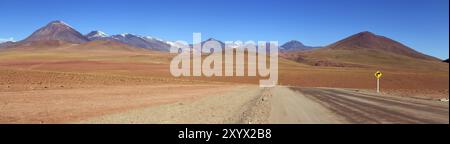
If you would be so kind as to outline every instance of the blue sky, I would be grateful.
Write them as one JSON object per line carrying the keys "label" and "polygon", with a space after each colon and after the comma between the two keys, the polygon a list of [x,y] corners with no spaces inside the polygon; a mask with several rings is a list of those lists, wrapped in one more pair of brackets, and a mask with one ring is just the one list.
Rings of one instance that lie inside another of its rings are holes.
{"label": "blue sky", "polygon": [[31,34],[35,30],[53,20],[62,20],[83,33],[87,33],[92,30],[100,30],[109,34],[128,33],[153,36],[168,40],[183,40],[192,42],[192,32],[201,32],[203,40],[212,37],[222,40],[240,40],[244,41],[251,40],[257,41],[262,40],[276,40],[282,43],[295,39],[312,46],[324,46],[351,35],[363,31],[370,31],[377,34],[389,37],[405,44],[421,52],[444,59],[449,58],[449,0],[443,0],[208,0],[116,0],[38,0],[0,0],[0,7],[1,20],[0,25],[0,39],[8,39],[12,37],[16,40],[20,40]]}

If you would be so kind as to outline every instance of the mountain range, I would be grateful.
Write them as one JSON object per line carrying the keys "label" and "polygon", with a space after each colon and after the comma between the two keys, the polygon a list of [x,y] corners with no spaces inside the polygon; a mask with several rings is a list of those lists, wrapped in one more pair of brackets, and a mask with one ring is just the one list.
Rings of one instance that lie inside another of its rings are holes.
{"label": "mountain range", "polygon": [[32,33],[30,36],[23,40],[16,42],[8,42],[0,44],[0,48],[5,47],[18,46],[23,45],[27,45],[41,41],[59,41],[76,44],[81,44],[86,42],[99,40],[112,41],[118,42],[129,45],[134,47],[160,51],[168,51],[171,46],[171,42],[147,36],[142,36],[130,34],[122,34],[114,35],[110,36],[103,32],[99,31],[93,31],[85,35],[83,35],[79,32],[67,24],[61,21],[53,21],[48,24]]}
{"label": "mountain range", "polygon": [[[49,41],[53,40],[62,41],[70,43],[79,44],[91,41],[100,40],[113,41],[118,42],[139,48],[143,48],[160,51],[168,51],[171,46],[175,44],[173,42],[147,36],[141,36],[127,33],[123,34],[109,35],[101,31],[96,30],[92,31],[87,34],[83,35],[79,32],[67,24],[62,21],[53,21],[34,32],[28,37],[22,41],[14,42],[7,42],[0,44],[0,48],[3,47],[8,47],[23,44],[27,44],[38,41]],[[287,51],[306,50],[314,48],[314,47],[305,46],[300,42],[294,40],[287,43],[280,47],[283,50]],[[208,41],[218,41],[224,48],[225,43],[219,40],[213,38],[209,38],[201,43],[203,44]]]}
{"label": "mountain range", "polygon": [[171,46],[170,42],[155,38],[147,36],[141,36],[125,33],[127,34],[122,34],[114,35],[110,36],[103,32],[99,31],[93,31],[85,35],[90,41],[99,40],[103,40],[114,41],[130,45],[136,47],[140,48],[144,48],[161,51],[168,51]]}
{"label": "mountain range", "polygon": [[[364,60],[364,57],[376,59],[380,59],[380,55],[388,55],[394,59],[398,59],[398,57],[406,57],[419,60],[442,61],[434,57],[418,52],[413,49],[387,37],[377,35],[373,33],[366,31],[351,36],[324,47],[318,47],[306,46],[301,42],[294,40],[288,42],[280,46],[281,56],[298,62],[311,62],[315,65],[326,65],[338,63],[351,63]],[[82,34],[67,24],[61,21],[53,21],[32,33],[29,37],[17,42],[7,42],[0,44],[0,48],[40,45],[42,46],[49,45],[56,47],[65,43],[74,44],[82,44],[94,41],[110,41],[127,45],[132,47],[160,51],[168,51],[173,44],[173,42],[147,36],[142,36],[131,34],[123,34],[109,35],[100,31],[92,31],[85,35]],[[218,41],[223,47],[225,44],[219,40],[211,38],[202,42],[202,44],[208,41]],[[355,57],[362,57],[359,59],[350,59]],[[110,45],[115,43],[106,43]]]}

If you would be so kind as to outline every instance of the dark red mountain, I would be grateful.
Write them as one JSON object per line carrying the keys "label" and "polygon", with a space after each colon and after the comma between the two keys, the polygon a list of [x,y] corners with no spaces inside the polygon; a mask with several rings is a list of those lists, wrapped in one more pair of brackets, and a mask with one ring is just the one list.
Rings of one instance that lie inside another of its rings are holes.
{"label": "dark red mountain", "polygon": [[71,43],[81,43],[88,42],[89,40],[79,32],[74,29],[68,25],[61,21],[52,21],[50,23],[34,32],[34,33],[25,39],[24,42],[42,41],[55,40],[63,41]]}
{"label": "dark red mountain", "polygon": [[395,53],[395,54],[408,56],[414,58],[429,60],[439,60],[437,58],[423,54],[396,41],[386,37],[377,35],[367,31],[365,32],[361,32],[359,33],[346,38],[330,45],[326,48],[335,49],[353,50],[364,49],[371,49],[378,50],[386,52]]}

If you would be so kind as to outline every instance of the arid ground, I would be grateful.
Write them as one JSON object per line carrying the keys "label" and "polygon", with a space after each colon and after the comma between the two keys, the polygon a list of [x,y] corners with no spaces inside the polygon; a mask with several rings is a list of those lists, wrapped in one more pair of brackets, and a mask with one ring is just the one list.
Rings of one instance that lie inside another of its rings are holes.
{"label": "arid ground", "polygon": [[[23,48],[12,51],[0,51],[0,123],[448,123],[448,103],[436,101],[442,98],[448,98],[449,76],[447,63],[438,64],[439,70],[398,68],[392,67],[379,69],[372,67],[340,67],[316,66],[280,58],[279,87],[268,89],[258,88],[258,78],[208,77],[193,77],[175,78],[169,74],[169,63],[172,56],[166,53],[128,49],[118,51],[110,50],[107,43],[97,42],[105,47],[93,50],[86,48],[86,46],[68,45],[60,46],[56,49],[31,49]],[[373,73],[377,70],[383,71],[381,82],[382,94],[374,93],[376,82]]]}

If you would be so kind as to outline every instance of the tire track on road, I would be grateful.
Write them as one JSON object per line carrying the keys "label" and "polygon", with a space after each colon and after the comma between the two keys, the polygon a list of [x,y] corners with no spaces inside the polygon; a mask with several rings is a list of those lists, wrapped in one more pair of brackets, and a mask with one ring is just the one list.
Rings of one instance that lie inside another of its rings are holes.
{"label": "tire track on road", "polygon": [[[351,123],[448,123],[448,108],[447,110],[440,108],[432,107],[428,107],[428,105],[415,103],[411,104],[407,103],[407,101],[403,102],[382,99],[384,97],[376,98],[358,95],[353,93],[327,89],[309,88],[291,88],[291,89],[299,92],[321,104],[334,112],[338,115],[342,116],[347,119]],[[403,110],[407,110],[407,112],[398,110],[401,108]],[[420,117],[425,115],[431,117]],[[391,108],[392,106],[396,107],[395,109]]]}
{"label": "tire track on road", "polygon": [[359,94],[346,93],[341,91],[335,90],[323,90],[330,93],[332,93],[342,95],[355,97],[357,98],[364,99],[370,101],[375,101],[375,102],[387,104],[397,106],[404,108],[426,112],[433,113],[440,115],[442,115],[449,114],[449,110],[442,107],[430,105],[426,105],[417,103],[409,102],[401,102],[396,100],[388,99],[387,98],[373,95],[361,94],[357,93]]}

